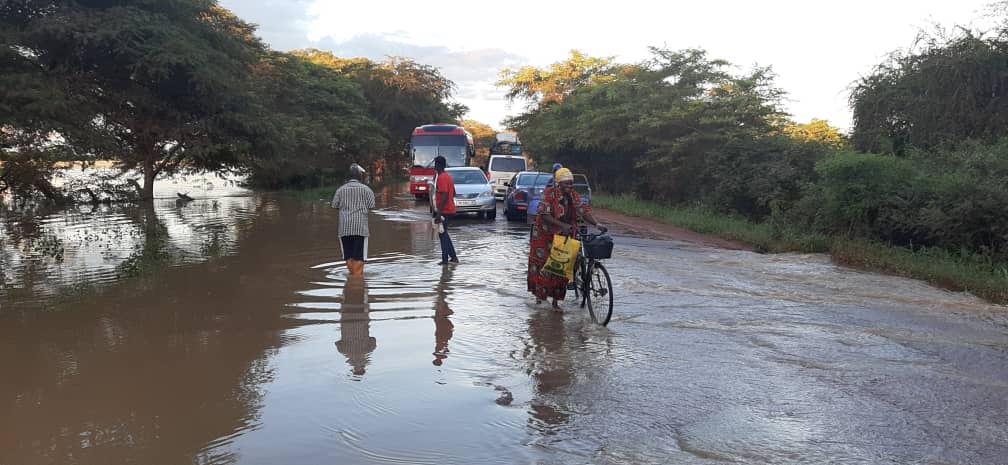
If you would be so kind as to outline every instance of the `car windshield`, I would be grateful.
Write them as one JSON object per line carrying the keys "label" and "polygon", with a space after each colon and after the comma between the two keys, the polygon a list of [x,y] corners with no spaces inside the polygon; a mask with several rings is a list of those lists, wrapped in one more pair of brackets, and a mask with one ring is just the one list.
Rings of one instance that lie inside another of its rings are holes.
{"label": "car windshield", "polygon": [[552,174],[545,173],[541,173],[536,176],[532,184],[531,194],[532,198],[538,198],[543,192],[546,187],[548,182],[553,178]]}
{"label": "car windshield", "polygon": [[487,184],[487,178],[481,171],[473,170],[466,170],[464,171],[453,171],[449,173],[454,180],[455,184]]}
{"label": "car windshield", "polygon": [[495,157],[491,159],[489,171],[512,172],[524,171],[527,167],[524,158],[515,158]]}
{"label": "car windshield", "polygon": [[432,167],[434,158],[439,155],[445,157],[447,167],[460,166],[466,166],[467,141],[463,135],[421,135],[412,137],[413,159],[413,165],[427,168]]}
{"label": "car windshield", "polygon": [[518,186],[528,186],[532,185],[535,180],[539,175],[536,173],[527,173],[523,174],[520,174],[517,179],[515,183]]}

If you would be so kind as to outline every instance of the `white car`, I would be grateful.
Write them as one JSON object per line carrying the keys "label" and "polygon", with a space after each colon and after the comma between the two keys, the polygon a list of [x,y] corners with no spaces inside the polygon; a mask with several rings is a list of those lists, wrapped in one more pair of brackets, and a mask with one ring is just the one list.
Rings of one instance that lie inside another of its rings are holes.
{"label": "white car", "polygon": [[[445,172],[451,175],[454,181],[456,194],[455,198],[456,214],[473,213],[491,220],[495,219],[497,206],[492,187],[483,171],[475,167],[453,167],[446,168]],[[431,202],[430,207],[432,212],[436,195],[430,195]],[[435,192],[434,186],[436,181],[432,180],[430,184],[430,192]]]}

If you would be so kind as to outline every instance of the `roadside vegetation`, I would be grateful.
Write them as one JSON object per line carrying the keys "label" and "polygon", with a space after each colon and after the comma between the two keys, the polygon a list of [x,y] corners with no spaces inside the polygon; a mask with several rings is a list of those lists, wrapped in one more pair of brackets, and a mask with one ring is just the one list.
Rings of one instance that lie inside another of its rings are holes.
{"label": "roadside vegetation", "polygon": [[649,218],[701,233],[709,234],[750,244],[756,251],[774,253],[789,252],[830,254],[836,263],[861,269],[886,273],[923,280],[940,287],[957,291],[966,291],[995,303],[1008,304],[1008,264],[994,261],[989,256],[966,252],[955,253],[938,247],[912,249],[879,242],[811,232],[795,226],[778,224],[770,220],[755,222],[740,216],[696,206],[672,206],[652,201],[643,201],[629,194],[618,195],[595,193],[592,198],[592,206],[608,209],[632,216]]}
{"label": "roadside vegetation", "polygon": [[918,278],[952,289],[969,291],[998,303],[1008,302],[1008,145],[1008,1],[990,9],[993,30],[984,31],[963,27],[922,31],[910,49],[895,51],[851,87],[850,102],[855,120],[849,135],[823,121],[795,122],[781,108],[787,91],[776,86],[771,68],[757,67],[746,70],[698,49],[674,50],[651,48],[651,59],[627,65],[574,52],[567,59],[544,68],[527,67],[505,70],[499,83],[511,99],[525,104],[525,111],[508,121],[537,159],[553,161],[587,174],[599,190],[598,205],[753,244],[758,250],[828,252],[840,263]]}

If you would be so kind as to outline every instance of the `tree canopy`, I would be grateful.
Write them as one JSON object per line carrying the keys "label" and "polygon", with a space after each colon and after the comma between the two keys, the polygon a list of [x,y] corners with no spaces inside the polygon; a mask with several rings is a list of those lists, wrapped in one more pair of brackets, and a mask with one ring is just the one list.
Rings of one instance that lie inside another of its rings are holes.
{"label": "tree canopy", "polygon": [[[782,91],[773,86],[770,69],[756,68],[747,74],[733,75],[728,72],[729,62],[708,58],[706,51],[695,49],[675,51],[652,47],[652,59],[633,65],[618,65],[606,60],[575,55],[566,63],[552,64],[551,70],[581,69],[586,75],[579,75],[578,86],[565,90],[562,101],[545,100],[509,121],[509,125],[520,133],[525,144],[545,161],[557,161],[586,171],[595,183],[611,191],[630,191],[647,198],[681,201],[710,194],[711,183],[706,182],[712,171],[723,168],[710,162],[728,146],[770,135],[785,117],[779,106]],[[510,85],[509,95],[525,95],[526,83],[502,80],[501,85]],[[527,71],[528,75],[549,75],[548,71]],[[581,66],[585,62],[606,64],[594,67]]]}
{"label": "tree canopy", "polygon": [[871,72],[856,83],[850,98],[854,122],[851,140],[858,149],[875,152],[903,154],[910,148],[933,149],[973,140],[991,142],[1008,136],[1008,28],[1002,27],[990,34],[959,27],[949,32],[938,28],[931,32],[922,32],[910,50],[894,52]]}
{"label": "tree canopy", "polygon": [[6,46],[0,57],[7,71],[0,78],[0,88],[4,88],[0,123],[17,134],[35,134],[34,145],[42,145],[51,134],[58,134],[78,157],[105,157],[118,160],[124,169],[139,168],[144,172],[144,197],[151,198],[154,177],[187,166],[209,169],[237,166],[247,146],[232,130],[241,125],[248,105],[245,76],[265,48],[254,35],[254,28],[211,1],[183,0],[156,2],[137,0],[112,0],[97,2],[54,1],[42,2],[27,0],[8,4],[2,12]]}
{"label": "tree canopy", "polygon": [[[314,49],[284,54],[267,49],[255,35],[255,28],[218,5],[215,0],[121,0],[83,1],[61,0],[7,0],[0,7],[0,37],[7,46],[0,47],[0,101],[1,155],[13,161],[27,157],[40,163],[21,163],[25,170],[61,159],[84,160],[108,159],[117,161],[122,170],[137,169],[143,173],[142,198],[152,198],[155,178],[182,169],[247,171],[256,185],[271,186],[317,184],[339,166],[351,160],[396,169],[404,164],[404,147],[414,127],[425,123],[457,121],[468,109],[452,100],[456,85],[433,67],[395,56],[380,64],[366,59],[344,59]],[[24,179],[44,179],[42,171]]]}

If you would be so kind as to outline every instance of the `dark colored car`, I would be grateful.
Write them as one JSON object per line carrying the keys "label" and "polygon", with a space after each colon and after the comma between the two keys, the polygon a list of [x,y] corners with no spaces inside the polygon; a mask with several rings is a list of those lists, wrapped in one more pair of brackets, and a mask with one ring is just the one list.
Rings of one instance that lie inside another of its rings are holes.
{"label": "dark colored car", "polygon": [[[537,178],[536,183],[531,190],[532,194],[527,207],[527,223],[534,223],[536,212],[544,190],[548,185],[552,185],[552,175],[548,175],[545,179]],[[582,174],[574,174],[574,189],[580,196],[585,205],[590,205],[592,193],[591,188],[586,176]]]}
{"label": "dark colored car", "polygon": [[504,199],[504,214],[508,221],[524,220],[527,212],[528,205],[533,193],[532,190],[534,185],[538,184],[540,189],[545,185],[546,180],[552,177],[549,173],[545,173],[532,171],[522,171],[515,174],[507,183],[507,188]]}

